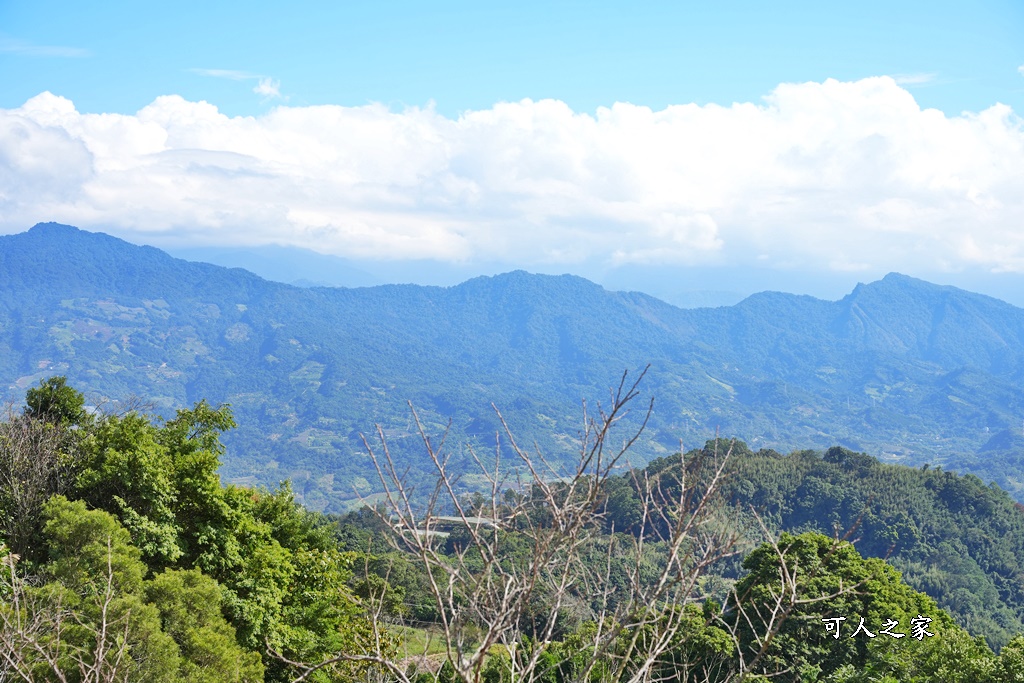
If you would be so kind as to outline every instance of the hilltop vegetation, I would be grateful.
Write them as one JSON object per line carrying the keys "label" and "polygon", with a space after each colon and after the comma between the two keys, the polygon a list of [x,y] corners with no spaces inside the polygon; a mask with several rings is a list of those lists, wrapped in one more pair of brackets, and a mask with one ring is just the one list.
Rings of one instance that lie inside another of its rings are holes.
{"label": "hilltop vegetation", "polygon": [[[750,451],[744,443],[720,440],[687,454],[689,460],[730,452],[726,477],[719,493],[748,531],[747,548],[757,543],[760,535],[754,511],[773,533],[815,531],[830,536],[849,533],[858,551],[867,557],[884,558],[916,589],[930,595],[964,627],[999,647],[1024,629],[1024,508],[996,486],[987,486],[974,475],[963,476],[937,468],[885,464],[869,456],[836,446],[824,452],[805,450],[782,455],[772,450]],[[630,478],[611,481],[608,522],[621,530],[637,525],[638,493]],[[648,477],[678,476],[679,461],[665,458],[653,461],[644,470]]]}

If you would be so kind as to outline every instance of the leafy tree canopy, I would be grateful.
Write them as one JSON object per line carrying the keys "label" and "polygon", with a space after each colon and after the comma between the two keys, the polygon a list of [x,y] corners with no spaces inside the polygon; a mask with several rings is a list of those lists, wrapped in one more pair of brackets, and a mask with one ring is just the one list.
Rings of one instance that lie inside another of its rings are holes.
{"label": "leafy tree canopy", "polygon": [[55,376],[40,381],[39,386],[27,390],[25,413],[34,418],[63,425],[79,425],[88,418],[84,406],[84,395],[66,384],[67,376]]}

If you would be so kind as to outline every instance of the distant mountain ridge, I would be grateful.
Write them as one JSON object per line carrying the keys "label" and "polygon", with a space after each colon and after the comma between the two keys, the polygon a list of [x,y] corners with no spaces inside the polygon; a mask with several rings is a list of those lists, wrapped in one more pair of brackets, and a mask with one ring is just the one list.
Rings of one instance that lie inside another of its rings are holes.
{"label": "distant mountain ridge", "polygon": [[[382,284],[381,280],[345,259],[297,248],[277,245],[267,245],[254,247],[194,247],[168,250],[172,256],[186,260],[247,269],[265,279],[300,286],[368,287]],[[302,277],[295,277],[300,272]]]}
{"label": "distant mountain ridge", "polygon": [[840,445],[906,463],[973,463],[1021,497],[1024,477],[975,454],[999,432],[1019,430],[1024,414],[1024,310],[992,298],[895,274],[859,287],[838,302],[766,291],[730,307],[684,310],[640,293],[610,292],[580,277],[533,275],[521,271],[472,279],[451,288],[389,285],[356,289],[300,288],[264,280],[246,271],[175,259],[159,250],[56,224],[41,224],[22,234],[0,237],[0,374],[13,401],[42,376],[65,374],[94,401],[146,395],[163,411],[201,399],[232,402],[241,428],[229,436],[225,475],[239,480],[271,482],[288,475],[309,506],[332,508],[356,490],[371,493],[373,476],[358,437],[380,423],[406,461],[420,468],[406,401],[411,400],[430,429],[440,433],[451,417],[451,444],[492,448],[498,423],[489,403],[497,405],[523,440],[555,455],[569,448],[580,425],[580,399],[601,400],[623,372],[652,365],[643,390],[656,398],[654,415],[635,457],[648,458],[720,433],[741,438],[754,447],[798,448]]}

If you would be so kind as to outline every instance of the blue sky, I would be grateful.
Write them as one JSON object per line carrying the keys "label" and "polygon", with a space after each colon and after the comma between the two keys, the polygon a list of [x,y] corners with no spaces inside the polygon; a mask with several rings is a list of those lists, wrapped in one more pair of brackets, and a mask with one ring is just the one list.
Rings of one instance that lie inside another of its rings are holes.
{"label": "blue sky", "polygon": [[282,244],[307,248],[365,263],[433,263],[463,275],[514,268],[579,274],[607,283],[667,295],[664,282],[700,289],[787,289],[831,296],[892,270],[1009,296],[1024,289],[1024,5],[1017,0],[964,2],[384,3],[84,3],[0,0],[0,232],[20,232],[37,221],[56,220],[164,247]]}
{"label": "blue sky", "polygon": [[686,102],[726,104],[758,100],[781,82],[851,80],[884,74],[904,79],[922,105],[955,114],[1004,102],[1019,111],[1024,100],[1024,4],[1016,0],[905,2],[631,2],[255,2],[95,3],[6,0],[0,4],[1,107],[15,107],[45,89],[73,100],[82,112],[135,112],[160,95],[177,94],[191,100],[207,99],[227,114],[253,114],[277,102],[253,92],[254,81],[204,76],[196,70],[218,70],[271,78],[291,105],[384,103],[391,106],[424,105],[433,100],[445,115],[489,107],[498,101],[555,98],[580,112],[620,101],[660,108]]}

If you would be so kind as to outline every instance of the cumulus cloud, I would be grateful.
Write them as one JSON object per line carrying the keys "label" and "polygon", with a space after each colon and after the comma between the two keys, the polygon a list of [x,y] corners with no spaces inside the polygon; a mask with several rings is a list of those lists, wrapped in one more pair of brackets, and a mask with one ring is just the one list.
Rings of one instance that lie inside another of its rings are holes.
{"label": "cumulus cloud", "polygon": [[659,111],[623,102],[583,114],[556,100],[507,102],[449,119],[428,107],[394,111],[382,105],[279,107],[257,117],[228,117],[211,104],[164,96],[133,115],[82,114],[66,99],[45,92],[0,116],[0,228],[13,233],[41,220],[57,220],[164,243],[173,235],[204,243],[286,243],[352,257],[501,261],[525,266],[726,263],[845,271],[928,268],[1024,271],[1024,125],[1004,104],[958,117],[919,107],[912,95],[888,76],[850,82],[782,84],[760,103],[672,106]]}

